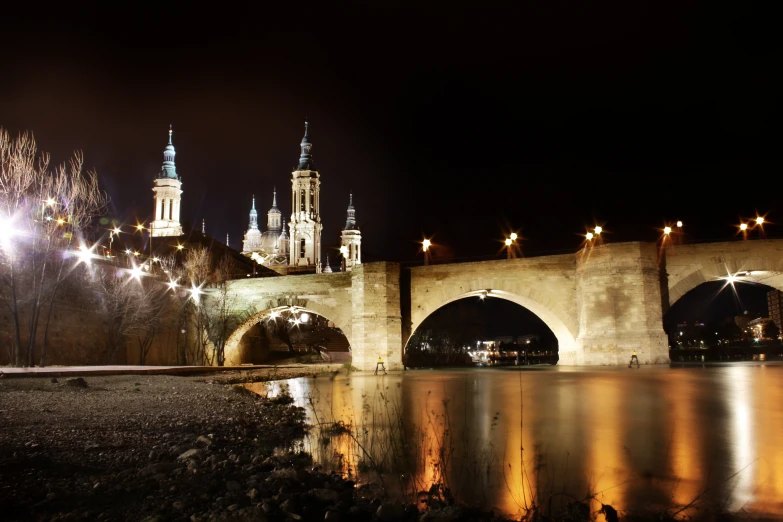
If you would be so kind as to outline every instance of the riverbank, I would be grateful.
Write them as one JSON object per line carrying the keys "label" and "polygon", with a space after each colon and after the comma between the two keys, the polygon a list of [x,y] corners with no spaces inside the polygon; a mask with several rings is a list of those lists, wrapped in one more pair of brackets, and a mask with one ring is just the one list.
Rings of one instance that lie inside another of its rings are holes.
{"label": "riverbank", "polygon": [[[313,520],[326,521],[415,520],[420,516],[416,507],[384,502],[382,490],[371,485],[360,485],[312,467],[311,457],[300,450],[305,428],[303,410],[290,404],[290,397],[261,398],[235,383],[313,375],[312,371],[281,370],[241,375],[219,374],[197,377],[135,375],[58,378],[0,378],[0,511],[4,520],[226,521],[230,520],[267,521]],[[472,514],[483,520],[492,517],[475,509]]]}

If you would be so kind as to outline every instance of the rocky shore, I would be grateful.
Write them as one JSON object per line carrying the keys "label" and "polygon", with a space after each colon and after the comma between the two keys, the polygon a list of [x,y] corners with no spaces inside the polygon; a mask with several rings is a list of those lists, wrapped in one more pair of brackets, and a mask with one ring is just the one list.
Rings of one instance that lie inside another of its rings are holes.
{"label": "rocky shore", "polygon": [[[371,484],[358,484],[314,467],[308,455],[301,451],[301,441],[306,429],[303,410],[292,405],[286,396],[267,400],[249,392],[236,381],[263,381],[264,375],[191,377],[155,376],[111,376],[80,378],[0,378],[0,511],[2,520],[65,521],[79,520],[156,521],[292,521],[493,520],[493,513],[457,506],[428,506],[404,505],[384,497],[384,492]],[[301,370],[273,376],[277,378],[295,377]]]}

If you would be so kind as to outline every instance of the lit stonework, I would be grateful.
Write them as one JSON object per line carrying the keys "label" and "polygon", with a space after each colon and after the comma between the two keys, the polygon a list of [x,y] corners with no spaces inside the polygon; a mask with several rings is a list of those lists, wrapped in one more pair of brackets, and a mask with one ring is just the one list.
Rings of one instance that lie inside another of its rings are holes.
{"label": "lit stonework", "polygon": [[243,242],[243,249],[242,254],[250,257],[260,264],[271,267],[279,267],[288,265],[288,253],[289,243],[282,219],[282,215],[277,206],[276,193],[276,188],[273,193],[273,206],[268,212],[267,226],[268,230],[262,233],[258,227],[256,206],[254,197],[250,214],[250,223]]}
{"label": "lit stonework", "polygon": [[169,143],[164,150],[164,162],[161,170],[154,182],[154,218],[150,227],[152,237],[170,237],[179,236],[183,234],[180,218],[181,187],[182,183],[176,171],[175,162],[176,153],[172,141],[172,129],[169,129]]}
{"label": "lit stonework", "polygon": [[292,172],[292,211],[290,225],[290,266],[304,269],[311,268],[320,273],[322,269],[321,256],[321,237],[322,227],[320,215],[320,175],[314,167],[310,152],[312,147],[308,134],[308,125],[306,121],[305,126],[305,134],[300,145],[301,149],[300,160],[297,169]]}
{"label": "lit stonework", "polygon": [[355,211],[352,200],[352,194],[350,194],[346,223],[344,228],[341,233],[341,253],[344,258],[344,266],[346,271],[351,271],[355,265],[361,264],[361,233],[357,224],[355,216]]}

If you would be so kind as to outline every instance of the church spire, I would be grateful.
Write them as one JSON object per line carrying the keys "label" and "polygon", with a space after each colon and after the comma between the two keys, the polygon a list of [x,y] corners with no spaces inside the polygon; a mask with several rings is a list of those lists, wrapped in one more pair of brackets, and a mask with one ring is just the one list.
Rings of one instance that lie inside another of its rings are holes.
{"label": "church spire", "polygon": [[175,161],[176,154],[175,149],[172,143],[172,134],[173,132],[172,125],[170,125],[168,143],[164,150],[164,159],[162,169],[158,176],[160,178],[179,179],[176,172]]}
{"label": "church spire", "polygon": [[258,229],[257,212],[255,206],[255,198],[253,194],[252,201],[252,205],[250,213],[250,229]]}
{"label": "church spire", "polygon": [[276,194],[276,186],[273,191],[273,204],[272,208],[268,212],[268,216],[267,227],[269,231],[279,232],[281,229],[281,213],[277,207]]}
{"label": "church spire", "polygon": [[309,139],[308,130],[309,123],[305,120],[305,132],[300,145],[301,150],[299,164],[297,170],[315,170],[314,164],[310,152],[311,152],[312,144]]}
{"label": "church spire", "polygon": [[356,230],[358,229],[355,217],[355,211],[352,200],[352,193],[350,193],[349,200],[349,205],[347,211],[347,217],[345,226],[343,230]]}

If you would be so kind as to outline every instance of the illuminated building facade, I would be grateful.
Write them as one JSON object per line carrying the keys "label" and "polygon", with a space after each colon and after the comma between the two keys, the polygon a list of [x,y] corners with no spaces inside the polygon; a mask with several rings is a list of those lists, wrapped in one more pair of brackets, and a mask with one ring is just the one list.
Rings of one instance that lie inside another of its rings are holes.
{"label": "illuminated building facade", "polygon": [[176,171],[175,162],[176,153],[172,141],[172,131],[170,127],[168,143],[164,150],[164,159],[162,168],[154,182],[154,219],[150,226],[150,236],[155,237],[175,237],[183,234],[180,218],[181,189],[182,183]]}
{"label": "illuminated building facade", "polygon": [[321,239],[322,225],[320,215],[320,174],[315,168],[311,154],[312,144],[309,139],[307,122],[305,122],[305,133],[300,145],[301,151],[298,167],[292,172],[292,211],[289,225],[290,231],[290,257],[289,266],[303,269],[314,268],[317,273],[322,272],[321,255]]}
{"label": "illuminated building facade", "polygon": [[257,214],[255,206],[255,198],[253,197],[250,215],[249,227],[244,236],[242,254],[252,258],[259,264],[273,268],[288,265],[289,243],[281,213],[277,206],[276,189],[273,190],[273,204],[267,214],[267,230],[263,233],[259,230]]}
{"label": "illuminated building facade", "polygon": [[352,199],[352,194],[350,194],[346,223],[341,233],[341,252],[344,258],[345,271],[351,271],[355,265],[361,264],[361,233],[357,224],[355,216],[355,211]]}
{"label": "illuminated building facade", "polygon": [[779,290],[772,290],[767,293],[768,315],[771,320],[774,321],[779,330],[783,332],[783,293]]}

